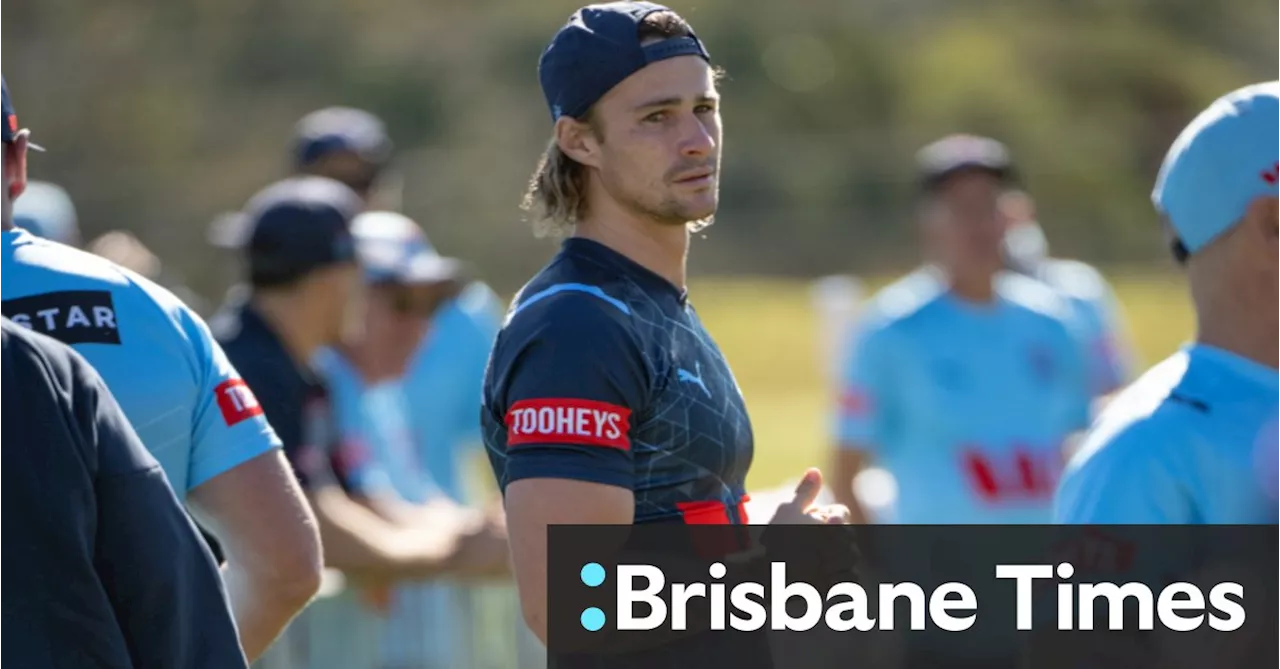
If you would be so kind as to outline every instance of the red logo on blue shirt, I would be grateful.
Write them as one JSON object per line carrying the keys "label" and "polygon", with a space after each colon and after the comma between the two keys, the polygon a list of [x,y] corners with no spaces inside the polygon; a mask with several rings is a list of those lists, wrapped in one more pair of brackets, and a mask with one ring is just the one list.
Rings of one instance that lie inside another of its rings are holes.
{"label": "red logo on blue shirt", "polygon": [[233,426],[243,421],[263,414],[263,410],[252,391],[242,379],[237,378],[224,381],[215,388],[216,400],[225,422],[229,426]]}
{"label": "red logo on blue shirt", "polygon": [[609,403],[575,398],[548,398],[523,400],[515,403],[507,413],[505,422],[508,430],[507,446],[517,446],[523,444],[567,444],[616,448],[623,450],[630,450],[629,427],[630,409]]}

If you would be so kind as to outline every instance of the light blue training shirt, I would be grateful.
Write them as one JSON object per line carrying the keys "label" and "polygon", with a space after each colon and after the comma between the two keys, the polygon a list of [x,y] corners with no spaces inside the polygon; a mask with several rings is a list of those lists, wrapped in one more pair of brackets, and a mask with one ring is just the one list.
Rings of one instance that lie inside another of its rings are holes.
{"label": "light blue training shirt", "polygon": [[1278,410],[1280,403],[1280,377],[1277,370],[1215,347],[1190,344],[1149,371],[1109,404],[1068,466],[1055,502],[1055,522],[1074,524],[1256,524],[1277,522]]}
{"label": "light blue training shirt", "polygon": [[183,499],[189,490],[281,444],[253,395],[211,335],[204,321],[164,288],[101,257],[15,229],[3,232],[1,294],[5,317],[71,345],[88,360],[102,376],[144,444],[162,466],[172,488]]}
{"label": "light blue training shirt", "polygon": [[1063,440],[1088,424],[1091,396],[1083,346],[1070,306],[1048,286],[1026,277],[1004,272],[995,281],[996,299],[989,304],[973,304],[955,296],[936,272],[926,267],[886,288],[874,297],[854,334],[844,372],[837,430],[838,443],[869,448],[877,463],[895,476],[898,492],[892,519],[905,524],[1047,523],[1051,516],[1052,497],[1063,462]]}

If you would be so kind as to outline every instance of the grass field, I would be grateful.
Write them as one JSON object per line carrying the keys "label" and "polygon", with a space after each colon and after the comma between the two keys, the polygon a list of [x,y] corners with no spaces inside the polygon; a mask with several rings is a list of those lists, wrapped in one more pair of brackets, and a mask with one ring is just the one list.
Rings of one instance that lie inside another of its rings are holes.
{"label": "grass field", "polygon": [[[752,416],[756,439],[756,453],[747,488],[757,490],[781,483],[800,474],[805,467],[815,465],[826,468],[831,400],[824,375],[818,317],[810,301],[808,281],[739,278],[698,281],[691,286],[691,299],[728,358],[742,388]],[[1173,272],[1154,270],[1111,271],[1109,275],[1120,301],[1143,368],[1167,356],[1191,336],[1194,325],[1182,278]],[[869,278],[869,289],[885,284],[886,278]]]}

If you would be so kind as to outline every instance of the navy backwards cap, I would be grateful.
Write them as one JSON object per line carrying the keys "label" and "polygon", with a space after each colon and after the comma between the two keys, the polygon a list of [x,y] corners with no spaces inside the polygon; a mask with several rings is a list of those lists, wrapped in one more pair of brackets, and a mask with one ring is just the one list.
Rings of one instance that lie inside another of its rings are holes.
{"label": "navy backwards cap", "polygon": [[998,141],[990,138],[963,134],[956,134],[939,139],[920,150],[916,156],[922,188],[929,190],[935,189],[950,177],[960,172],[977,171],[989,173],[1006,182],[1014,181],[1016,176],[1012,160],[1006,147]]}
{"label": "navy backwards cap", "polygon": [[645,45],[641,44],[639,33],[641,22],[652,13],[672,10],[662,5],[646,2],[613,2],[589,5],[578,10],[557,33],[539,60],[539,78],[553,121],[565,116],[580,118],[603,96],[632,74],[652,63],[673,57],[695,55],[710,62],[710,56],[701,41],[694,35],[671,38]]}
{"label": "navy backwards cap", "polygon": [[295,129],[294,158],[296,166],[304,166],[315,162],[325,155],[340,151],[350,151],[369,163],[380,166],[389,161],[392,153],[393,147],[383,122],[376,116],[366,111],[347,107],[330,107],[310,113],[298,122]]}
{"label": "navy backwards cap", "polygon": [[284,180],[271,185],[253,197],[245,207],[245,217],[248,230],[243,246],[252,283],[260,286],[290,283],[326,266],[357,261],[357,255],[349,224],[361,211],[362,201],[352,190],[335,180],[316,176],[302,176]]}
{"label": "navy backwards cap", "polygon": [[[3,116],[2,123],[2,137],[3,143],[13,143],[22,131],[15,111],[7,84],[7,80],[0,76],[0,83],[2,112]],[[38,151],[45,150],[41,146],[28,142],[28,147]]]}

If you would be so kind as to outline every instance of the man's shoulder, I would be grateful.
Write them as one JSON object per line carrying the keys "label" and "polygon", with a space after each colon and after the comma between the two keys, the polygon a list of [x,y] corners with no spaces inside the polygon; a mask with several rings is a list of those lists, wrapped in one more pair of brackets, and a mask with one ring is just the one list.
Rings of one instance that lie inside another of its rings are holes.
{"label": "man's shoulder", "polygon": [[1076,260],[1051,258],[1042,262],[1037,271],[1037,278],[1049,286],[1070,298],[1092,302],[1105,299],[1111,292],[1108,282],[1099,270],[1089,264]]}
{"label": "man's shoulder", "polygon": [[1089,434],[1072,460],[1071,469],[1078,469],[1090,462],[1135,462],[1142,459],[1163,457],[1196,434],[1196,417],[1201,411],[1198,401],[1187,393],[1189,357],[1181,352],[1159,363],[1113,399],[1098,418]]}
{"label": "man's shoulder", "polygon": [[1066,296],[1043,281],[1006,270],[997,275],[994,283],[998,295],[1013,307],[1036,319],[1064,322],[1069,322],[1073,317],[1073,310]]}
{"label": "man's shoulder", "polygon": [[503,330],[534,328],[558,329],[572,327],[577,324],[629,328],[633,327],[632,316],[638,305],[633,287],[621,279],[564,270],[553,265],[536,276],[517,293],[507,311],[503,324]]}
{"label": "man's shoulder", "polygon": [[[184,321],[198,317],[172,292],[140,274],[94,254],[49,240],[35,238],[14,251],[12,266],[6,268],[5,301],[48,299],[51,307],[64,306],[57,303],[88,293],[111,293],[109,306],[117,313],[117,322],[121,311],[130,319],[154,319],[167,322],[179,330]],[[155,332],[149,326],[146,331]]]}
{"label": "man's shoulder", "polygon": [[861,317],[868,331],[887,331],[926,315],[930,306],[936,303],[946,292],[946,285],[938,274],[929,268],[921,268],[882,288],[870,299]]}

